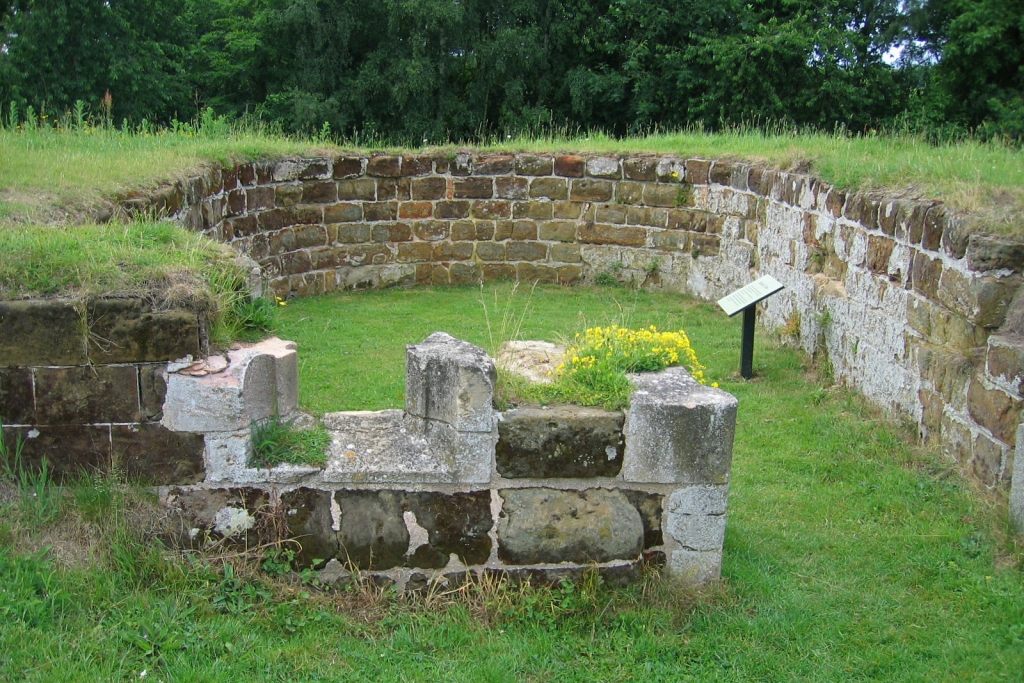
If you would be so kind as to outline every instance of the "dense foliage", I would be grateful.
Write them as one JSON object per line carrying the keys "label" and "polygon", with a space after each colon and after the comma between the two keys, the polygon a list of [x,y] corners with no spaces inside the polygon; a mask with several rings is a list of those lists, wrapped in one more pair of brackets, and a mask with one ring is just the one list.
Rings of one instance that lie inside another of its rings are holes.
{"label": "dense foliage", "polygon": [[113,122],[191,120],[203,106],[228,115],[258,114],[290,131],[330,131],[338,135],[419,143],[552,129],[600,129],[617,134],[683,126],[784,121],[827,129],[839,126],[857,133],[900,124],[953,133],[973,129],[1019,139],[1024,133],[1024,5],[1018,0],[474,0],[154,0],[0,0],[0,103],[54,116],[72,109],[78,99],[104,115],[102,97],[110,90]]}

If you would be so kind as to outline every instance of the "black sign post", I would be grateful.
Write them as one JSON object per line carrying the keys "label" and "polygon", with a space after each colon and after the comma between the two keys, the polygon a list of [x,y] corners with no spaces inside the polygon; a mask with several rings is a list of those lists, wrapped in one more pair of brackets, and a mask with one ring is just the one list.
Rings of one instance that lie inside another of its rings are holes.
{"label": "black sign post", "polygon": [[782,284],[770,276],[766,275],[721,299],[716,303],[731,317],[742,310],[744,314],[741,350],[741,376],[746,379],[751,379],[753,375],[753,356],[754,336],[756,317],[756,304],[784,288]]}

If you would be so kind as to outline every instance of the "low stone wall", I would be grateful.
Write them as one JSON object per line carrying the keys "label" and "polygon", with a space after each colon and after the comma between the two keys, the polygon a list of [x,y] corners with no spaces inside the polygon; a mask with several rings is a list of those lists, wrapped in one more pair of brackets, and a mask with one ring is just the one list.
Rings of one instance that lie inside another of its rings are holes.
{"label": "low stone wall", "polygon": [[173,432],[161,426],[167,360],[203,354],[207,325],[197,314],[183,310],[155,310],[142,299],[96,299],[85,301],[28,300],[0,302],[0,415],[3,441],[12,454],[19,439],[23,442],[24,465],[38,468],[44,459],[57,479],[119,469],[132,477],[157,485],[193,483],[204,480],[203,439],[194,435]]}
{"label": "low stone wall", "polygon": [[559,283],[593,282],[601,276],[715,299],[765,273],[776,277],[787,289],[764,302],[761,319],[767,327],[786,330],[809,353],[826,353],[837,376],[876,403],[917,422],[923,439],[939,441],[982,484],[1009,487],[1022,399],[1024,338],[1010,332],[997,335],[1021,281],[1024,243],[973,234],[970,217],[953,214],[940,203],[841,191],[814,177],[718,160],[672,158],[467,153],[451,155],[353,156],[254,163],[208,173],[167,189],[152,200],[129,200],[126,210],[163,210],[258,260],[280,296],[306,296],[343,288],[420,284],[468,284],[504,277]]}
{"label": "low stone wall", "polygon": [[307,567],[314,559],[331,560],[334,576],[342,565],[414,587],[433,580],[458,581],[469,571],[499,571],[546,580],[597,568],[610,580],[628,580],[645,560],[663,564],[681,581],[703,583],[720,575],[737,401],[730,394],[698,384],[681,367],[633,378],[638,387],[627,414],[582,408],[518,409],[502,414],[493,410],[494,363],[481,349],[439,332],[408,348],[406,410],[329,413],[322,418],[332,437],[326,467],[285,465],[263,470],[252,466],[251,422],[272,415],[275,395],[281,412],[295,410],[297,373],[294,346],[276,339],[232,351],[223,365],[204,375],[194,367],[170,366],[163,424],[168,428],[205,437],[207,471],[203,483],[163,488],[166,505],[179,513],[181,539],[192,542],[253,534],[260,515],[279,509],[291,536],[301,542],[300,564]]}

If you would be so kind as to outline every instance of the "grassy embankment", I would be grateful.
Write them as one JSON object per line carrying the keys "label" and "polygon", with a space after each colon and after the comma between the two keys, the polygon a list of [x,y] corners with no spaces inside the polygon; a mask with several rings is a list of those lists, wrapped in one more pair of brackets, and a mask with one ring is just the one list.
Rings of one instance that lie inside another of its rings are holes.
{"label": "grassy embankment", "polygon": [[[687,329],[711,377],[740,399],[722,584],[707,591],[678,591],[662,579],[615,591],[588,583],[549,590],[480,585],[452,594],[403,600],[367,587],[323,595],[311,586],[275,578],[281,567],[229,556],[232,569],[210,556],[190,562],[169,557],[137,537],[151,513],[145,495],[104,481],[69,488],[51,521],[38,523],[39,495],[12,496],[0,518],[0,680],[122,680],[146,677],[165,681],[292,680],[612,681],[883,680],[887,681],[1018,680],[1024,667],[1024,553],[1008,533],[1002,509],[987,496],[972,494],[954,470],[930,452],[909,445],[912,433],[886,420],[847,390],[823,387],[801,353],[759,338],[755,382],[736,377],[738,324],[708,305],[682,297],[612,288],[538,288],[529,300],[523,292],[512,303],[520,336],[556,337],[587,323],[624,322]],[[303,346],[303,402],[314,409],[373,408],[401,405],[403,347],[440,328],[490,346],[480,298],[488,302],[492,322],[507,300],[508,284],[484,290],[389,290],[294,301],[284,310],[280,330]]]}

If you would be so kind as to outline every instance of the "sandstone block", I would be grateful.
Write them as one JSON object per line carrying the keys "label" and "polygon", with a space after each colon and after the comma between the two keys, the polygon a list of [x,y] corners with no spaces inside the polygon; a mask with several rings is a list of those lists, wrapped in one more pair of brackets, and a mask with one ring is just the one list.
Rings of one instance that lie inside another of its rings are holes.
{"label": "sandstone block", "polygon": [[434,218],[447,219],[459,219],[469,217],[470,211],[470,203],[467,201],[454,200],[456,201],[440,201],[436,203],[434,214]]}
{"label": "sandstone block", "polygon": [[[339,545],[338,534],[335,530],[332,509],[333,494],[329,491],[324,491],[307,488],[298,488],[281,495],[281,505],[288,523],[289,537],[300,539],[301,547],[296,557],[298,567],[302,568],[312,565],[314,560],[327,560],[339,556]],[[345,555],[341,554],[342,563],[346,561]]]}
{"label": "sandstone block", "polygon": [[493,362],[483,349],[438,331],[419,344],[407,346],[406,410],[412,415],[450,424],[460,431],[491,432],[494,426],[492,403],[496,372]]}
{"label": "sandstone block", "polygon": [[572,181],[569,198],[574,201],[606,202],[611,200],[614,192],[614,184],[608,181],[602,180],[579,179]]}
{"label": "sandstone block", "polygon": [[[441,220],[425,220],[414,222],[413,227],[414,233],[418,239],[426,241],[437,241],[449,238],[451,226],[449,222]],[[445,203],[439,202],[438,207]]]}
{"label": "sandstone block", "polygon": [[728,486],[690,486],[673,492],[668,498],[666,531],[684,549],[694,551],[721,551],[724,541],[728,491]]}
{"label": "sandstone block", "polygon": [[493,197],[493,179],[481,177],[479,178],[468,178],[455,180],[453,184],[453,196],[457,199],[489,199]]}
{"label": "sandstone block", "polygon": [[595,157],[587,159],[586,164],[586,173],[589,177],[612,179],[621,179],[622,175],[619,159],[612,157]]}
{"label": "sandstone block", "polygon": [[525,154],[521,154],[516,156],[515,163],[515,172],[520,175],[535,176],[551,175],[553,171],[553,157]]}
{"label": "sandstone block", "polygon": [[21,439],[23,446],[22,457],[26,467],[37,472],[45,459],[52,478],[58,482],[66,482],[98,473],[105,474],[110,471],[110,428],[106,426],[84,425],[58,425],[31,427],[4,427],[0,436],[11,453],[15,450],[17,439]]}
{"label": "sandstone block", "polygon": [[990,487],[994,487],[999,483],[1004,460],[1009,449],[1005,444],[991,438],[983,433],[979,433],[974,437],[973,451],[969,465],[971,473],[976,480]]}
{"label": "sandstone block", "polygon": [[131,478],[153,486],[198,484],[205,477],[204,460],[204,439],[202,435],[172,432],[157,424],[115,425],[111,427],[111,444],[113,464]]}
{"label": "sandstone block", "polygon": [[499,439],[496,448],[497,471],[501,476],[510,478],[549,477],[615,477],[621,469],[624,446],[622,431],[624,418],[622,413],[572,406],[561,406],[548,409],[532,408],[519,408],[505,412],[498,424]]}
{"label": "sandstone block", "polygon": [[12,425],[21,424],[33,424],[37,422],[36,417],[33,384],[32,371],[27,368],[0,368],[0,424]]}
{"label": "sandstone block", "polygon": [[510,155],[490,155],[478,157],[475,161],[473,168],[473,173],[477,175],[504,175],[512,172],[514,164],[514,157]]}
{"label": "sandstone block", "polygon": [[721,485],[728,484],[735,428],[737,399],[724,391],[699,384],[682,367],[672,367],[658,373],[646,373],[629,376],[638,388],[632,395],[624,429],[626,445],[621,478],[628,482]]}
{"label": "sandstone block", "polygon": [[476,255],[480,260],[490,262],[501,261],[505,260],[505,244],[489,242],[481,242],[476,245]]}
{"label": "sandstone block", "polygon": [[1016,335],[993,335],[989,337],[986,359],[986,370],[994,379],[1018,394],[1022,395],[1022,381],[1024,381],[1024,338]]}
{"label": "sandstone block", "polygon": [[621,226],[588,222],[579,227],[577,234],[579,242],[593,244],[603,244],[640,247],[646,245],[647,232],[644,228]]}
{"label": "sandstone block", "polygon": [[529,184],[528,179],[519,177],[500,177],[495,179],[496,196],[505,199],[514,199],[519,200],[528,198]]}
{"label": "sandstone block", "polygon": [[539,238],[543,240],[565,242],[574,242],[576,238],[576,223],[571,221],[542,221],[539,226]]}
{"label": "sandstone block", "polygon": [[140,397],[142,412],[146,420],[159,421],[162,416],[162,411],[166,393],[166,370],[164,365],[144,365],[139,367]]}
{"label": "sandstone block", "polygon": [[0,329],[4,330],[0,338],[0,366],[7,367],[39,365],[79,365],[87,362],[87,352],[84,319],[72,302],[43,300],[0,301]]}
{"label": "sandstone block", "polygon": [[332,175],[334,179],[342,179],[354,177],[362,175],[364,158],[358,157],[339,157],[333,160],[333,171]]}
{"label": "sandstone block", "polygon": [[516,268],[517,278],[522,281],[530,283],[536,282],[547,284],[557,284],[561,282],[560,278],[559,269],[550,266],[542,265],[537,265],[533,262],[524,261],[517,263]]}
{"label": "sandstone block", "polygon": [[421,179],[414,179],[411,184],[411,198],[414,200],[435,200],[445,198],[447,191],[447,184],[445,179],[441,177],[430,177]]}
{"label": "sandstone block", "polygon": [[990,430],[997,439],[1011,446],[1015,445],[1016,431],[1020,421],[1021,412],[1024,402],[997,389],[989,389],[976,377],[971,380],[967,394],[967,406],[969,414],[980,425]]}
{"label": "sandstone block", "polygon": [[472,203],[471,214],[473,218],[483,219],[511,218],[511,203],[503,200],[479,200]]}
{"label": "sandstone block", "polygon": [[1024,242],[1003,238],[976,234],[970,236],[966,252],[969,269],[977,271],[985,271],[1005,269],[1021,272],[1024,268]]}
{"label": "sandstone block", "polygon": [[401,174],[403,177],[428,175],[433,171],[433,161],[431,157],[418,155],[403,155],[401,163]]}
{"label": "sandstone block", "polygon": [[648,206],[661,207],[675,207],[679,203],[681,185],[675,184],[652,184],[645,185],[643,192],[643,203]]}
{"label": "sandstone block", "polygon": [[692,184],[708,184],[710,176],[711,161],[696,159],[689,159],[685,161],[685,180]]}
{"label": "sandstone block", "polygon": [[554,174],[559,176],[568,177],[583,177],[586,162],[584,158],[576,155],[557,155],[554,160]]}
{"label": "sandstone block", "polygon": [[657,177],[657,166],[658,160],[655,158],[633,158],[623,160],[622,164],[624,177],[629,180],[642,181],[654,181]]}
{"label": "sandstone block", "polygon": [[547,245],[541,242],[525,241],[514,241],[507,244],[506,254],[509,261],[539,261],[544,260],[547,256]]}
{"label": "sandstone block", "polygon": [[409,534],[403,515],[400,492],[384,491],[336,491],[333,496],[339,511],[336,524],[337,530],[338,557],[361,569],[386,569],[402,565],[409,545]]}
{"label": "sandstone block", "polygon": [[[950,309],[959,312],[972,322],[986,328],[998,327],[1004,320],[1011,301],[1021,281],[1020,275],[1016,274],[1003,277],[989,276],[982,276],[972,272],[965,273],[953,268],[946,268],[941,274],[933,297]],[[915,257],[915,269],[918,263]]]}
{"label": "sandstone block", "polygon": [[458,262],[450,264],[449,271],[449,282],[453,285],[479,285],[482,281],[482,269],[480,265],[473,263]]}
{"label": "sandstone block", "polygon": [[118,422],[138,422],[142,420],[139,396],[137,367],[130,366],[88,366],[57,368],[36,368],[35,376],[36,418],[40,424],[56,425],[61,424],[88,424]]}
{"label": "sandstone block", "polygon": [[338,199],[344,201],[374,201],[376,198],[376,184],[374,180],[370,179],[359,179],[355,180],[343,180],[338,183]]}
{"label": "sandstone block", "polygon": [[530,184],[530,191],[529,196],[532,198],[545,198],[555,200],[563,200],[568,199],[568,182],[560,178],[534,178]]}
{"label": "sandstone block", "polygon": [[503,561],[515,564],[533,564],[567,562],[588,563],[637,558],[643,547],[643,525],[639,514],[622,492],[616,490],[594,489],[579,492],[539,488],[499,490],[504,502],[498,525],[498,555]]}
{"label": "sandstone block", "polygon": [[553,202],[516,202],[513,206],[513,210],[512,214],[514,218],[519,219],[550,220],[553,216]]}
{"label": "sandstone block", "polygon": [[1009,498],[1009,515],[1018,533],[1024,533],[1024,424],[1018,427],[1016,439],[1016,446],[1014,455]]}
{"label": "sandstone block", "polygon": [[366,168],[366,174],[371,176],[386,177],[397,177],[401,176],[401,157],[388,155],[374,156],[368,160]]}

